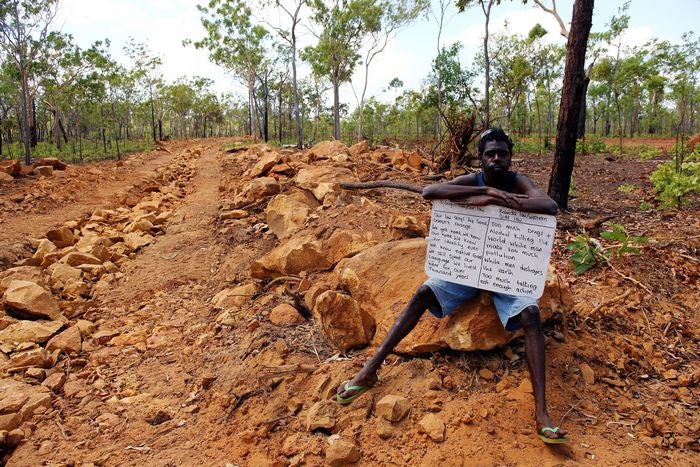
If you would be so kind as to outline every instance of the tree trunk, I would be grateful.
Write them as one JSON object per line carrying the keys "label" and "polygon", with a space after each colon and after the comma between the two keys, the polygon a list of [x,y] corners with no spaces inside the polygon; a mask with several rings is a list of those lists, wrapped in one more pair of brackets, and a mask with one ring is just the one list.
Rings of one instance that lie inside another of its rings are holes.
{"label": "tree trunk", "polygon": [[151,115],[152,133],[153,141],[155,144],[156,140],[156,135],[155,116],[153,98],[152,94],[152,90],[151,89],[150,104]]}
{"label": "tree trunk", "polygon": [[489,0],[486,8],[482,5],[485,17],[485,34],[483,42],[485,70],[485,121],[484,123],[486,128],[490,127],[490,59],[488,49],[489,29],[490,13],[494,0]]}
{"label": "tree trunk", "polygon": [[339,84],[338,79],[334,76],[333,83],[333,95],[334,99],[333,104],[333,136],[335,140],[340,140],[340,129],[339,106]]}
{"label": "tree trunk", "polygon": [[[301,115],[300,111],[298,90],[297,81],[296,58],[296,42],[295,29],[293,26],[292,31],[292,77],[293,97],[294,101],[293,105],[294,107],[293,111],[296,125],[297,147],[298,149],[302,149],[303,145],[303,137]],[[281,108],[280,110],[280,118],[282,118]]]}
{"label": "tree trunk", "polygon": [[587,91],[590,81],[590,73],[591,67],[590,67],[584,78],[583,85],[583,95],[581,100],[581,104],[579,117],[577,131],[577,139],[581,139],[585,136],[586,116],[586,106],[587,104],[586,99]]}
{"label": "tree trunk", "polygon": [[584,85],[584,64],[588,38],[592,24],[594,0],[575,0],[573,10],[571,27],[568,41],[558,123],[555,156],[549,181],[548,194],[558,205],[561,210],[568,210],[568,197],[573,170],[576,148],[576,136]]}

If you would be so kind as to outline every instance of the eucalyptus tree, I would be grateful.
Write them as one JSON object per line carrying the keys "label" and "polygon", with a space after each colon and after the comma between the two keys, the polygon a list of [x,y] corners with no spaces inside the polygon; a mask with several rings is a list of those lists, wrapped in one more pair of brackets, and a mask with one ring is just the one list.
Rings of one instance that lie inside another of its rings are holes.
{"label": "eucalyptus tree", "polygon": [[484,16],[484,26],[485,32],[483,40],[484,79],[484,118],[483,123],[485,127],[489,127],[491,122],[490,101],[490,86],[491,82],[490,73],[489,34],[489,26],[492,7],[501,3],[501,0],[457,0],[456,4],[460,12],[477,5],[481,8]]}
{"label": "eucalyptus tree", "polygon": [[137,42],[133,38],[129,38],[127,44],[124,48],[126,55],[130,58],[133,63],[132,73],[137,82],[143,87],[142,91],[148,93],[149,108],[150,106],[152,138],[155,143],[157,139],[156,129],[155,102],[154,89],[158,81],[162,79],[162,75],[158,72],[158,68],[162,65],[162,61],[160,57],[153,55],[146,44]]}
{"label": "eucalyptus tree", "polygon": [[700,38],[691,32],[683,33],[681,43],[672,45],[665,43],[659,44],[658,51],[665,63],[666,73],[669,79],[669,91],[668,96],[675,112],[675,120],[673,124],[673,131],[676,137],[676,171],[680,172],[684,154],[683,145],[684,137],[692,134],[698,131],[697,119],[698,107],[698,99],[700,99]]}
{"label": "eucalyptus tree", "polygon": [[380,30],[382,12],[381,7],[376,0],[337,0],[326,2],[322,0],[313,0],[310,5],[312,9],[314,22],[322,28],[315,46],[305,48],[302,57],[309,62],[315,75],[320,77],[324,76],[330,79],[333,89],[333,138],[340,140],[340,106],[339,89],[341,84],[350,80],[357,64],[361,57],[359,53],[362,46],[365,35],[371,32]]}
{"label": "eucalyptus tree", "polygon": [[68,136],[64,122],[66,114],[77,115],[78,111],[76,107],[79,103],[78,97],[83,92],[82,88],[90,77],[95,78],[98,70],[107,67],[109,62],[107,48],[110,41],[97,41],[89,48],[84,50],[73,43],[72,35],[52,31],[48,36],[46,42],[46,49],[42,62],[37,66],[38,82],[43,92],[43,102],[53,117],[53,134],[56,147],[60,150],[63,142],[68,143]]}
{"label": "eucalyptus tree", "polygon": [[188,136],[188,116],[192,113],[195,103],[196,95],[190,83],[184,78],[180,78],[173,83],[165,87],[164,92],[165,101],[169,103],[168,110],[170,125],[169,131],[175,136],[183,138]]}
{"label": "eucalyptus tree", "polygon": [[269,33],[263,26],[251,23],[252,9],[242,0],[210,0],[207,6],[198,5],[197,7],[202,14],[201,22],[207,32],[207,36],[197,41],[186,40],[184,44],[192,44],[198,49],[207,49],[211,60],[231,72],[246,84],[248,91],[248,134],[258,137],[253,125],[257,119],[255,108],[255,87],[259,72],[267,52],[265,41]]}
{"label": "eucalyptus tree", "polygon": [[571,27],[568,40],[560,106],[557,128],[557,136],[554,161],[550,175],[548,194],[558,205],[561,210],[566,210],[568,206],[568,197],[576,150],[576,136],[583,95],[584,83],[584,68],[587,44],[592,22],[594,0],[575,0],[573,8]]}
{"label": "eucalyptus tree", "polygon": [[535,70],[533,66],[532,47],[534,41],[546,34],[545,30],[538,24],[527,38],[520,37],[516,35],[497,34],[493,38],[492,44],[493,58],[491,64],[494,97],[500,98],[500,102],[505,111],[505,119],[510,130],[516,129],[513,120],[513,114],[516,107],[526,93],[529,86],[534,79]]}
{"label": "eucalyptus tree", "polygon": [[362,139],[363,109],[369,78],[369,67],[376,57],[384,51],[390,39],[394,37],[398,31],[407,26],[421,16],[426,15],[430,5],[429,0],[379,0],[378,5],[380,9],[379,27],[367,30],[366,35],[364,55],[364,77],[363,86],[359,101],[359,119],[357,131],[357,138]]}
{"label": "eucalyptus tree", "polygon": [[49,33],[49,27],[56,13],[57,0],[3,0],[0,4],[0,47],[14,63],[18,70],[21,90],[20,95],[20,108],[21,120],[20,124],[24,146],[25,163],[30,164],[32,138],[35,129],[31,107],[32,96],[33,92],[30,88],[30,76],[35,63],[44,49],[44,43]]}
{"label": "eucalyptus tree", "polygon": [[[289,19],[289,26],[285,28],[267,23],[289,46],[291,54],[290,59],[292,71],[291,83],[292,87],[293,103],[292,113],[294,117],[296,128],[296,139],[298,148],[302,148],[303,142],[302,120],[299,105],[299,93],[297,79],[297,28],[301,21],[301,13],[302,9],[308,2],[308,0],[296,0],[285,2],[278,0],[267,0],[268,4],[272,4]],[[280,123],[280,143],[282,138],[282,127]],[[280,95],[280,113],[281,111],[281,92]],[[280,121],[281,123],[281,112],[280,114]]]}
{"label": "eucalyptus tree", "polygon": [[4,61],[0,63],[0,158],[4,158],[3,149],[3,138],[7,137],[7,145],[11,144],[11,130],[14,124],[9,117],[12,109],[18,107],[17,103],[20,98],[15,85],[14,72],[13,67],[8,66],[8,62]]}

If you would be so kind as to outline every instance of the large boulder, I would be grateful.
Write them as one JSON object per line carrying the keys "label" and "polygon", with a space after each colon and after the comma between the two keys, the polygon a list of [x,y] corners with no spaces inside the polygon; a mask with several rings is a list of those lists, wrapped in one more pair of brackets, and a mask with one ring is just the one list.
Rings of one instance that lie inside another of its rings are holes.
{"label": "large boulder", "polygon": [[324,270],[329,268],[333,265],[326,257],[322,242],[311,235],[294,237],[252,263],[251,268],[251,276],[260,279],[292,274],[295,275],[303,271]]}
{"label": "large boulder", "polygon": [[40,176],[49,177],[53,175],[53,171],[54,171],[53,167],[49,166],[36,166],[32,171],[32,173],[36,176]]}
{"label": "large boulder", "polygon": [[76,353],[81,350],[82,340],[80,329],[76,326],[72,326],[52,338],[48,342],[46,346],[47,351],[52,352],[56,350],[60,350],[67,353]]}
{"label": "large boulder", "polygon": [[32,164],[32,169],[42,166],[50,166],[54,170],[66,170],[67,166],[65,163],[56,158],[41,158]]}
{"label": "large boulder", "polygon": [[339,350],[343,351],[368,345],[373,335],[375,326],[374,319],[367,312],[363,311],[355,300],[347,294],[335,291],[326,291],[316,298],[313,314],[315,319],[324,333]]}
{"label": "large boulder", "polygon": [[310,190],[321,203],[327,194],[340,189],[340,182],[355,182],[359,181],[356,175],[348,169],[331,166],[312,166],[298,171],[295,181],[298,187]]}
{"label": "large boulder", "polygon": [[346,154],[348,150],[344,143],[337,141],[323,141],[318,143],[308,150],[307,154],[310,159],[329,159],[340,154]]}
{"label": "large boulder", "polygon": [[0,161],[0,171],[12,176],[17,177],[21,175],[22,171],[21,164],[19,160],[8,160],[6,161]]}
{"label": "large boulder", "polygon": [[369,152],[369,146],[367,140],[363,140],[351,146],[348,150],[349,156],[356,157],[365,153]]}
{"label": "large boulder", "polygon": [[267,196],[275,195],[281,192],[279,183],[273,177],[261,177],[253,180],[244,186],[242,190],[238,193],[236,195],[231,206],[230,207],[234,209],[239,208],[248,204],[258,201]]}
{"label": "large boulder", "polygon": [[310,212],[320,205],[312,193],[306,190],[295,190],[288,194],[283,194],[275,196],[268,204],[266,211],[267,224],[270,230],[280,239],[284,239],[291,236],[303,227],[306,218]]}
{"label": "large boulder", "polygon": [[406,152],[402,150],[396,150],[392,152],[390,157],[392,165],[399,169],[404,170],[420,171],[422,158],[419,153],[415,152]]}
{"label": "large boulder", "polygon": [[35,259],[40,263],[41,263],[46,255],[57,250],[56,244],[47,239],[42,239],[39,243],[33,257]]}
{"label": "large boulder", "polygon": [[47,231],[46,238],[54,243],[58,248],[62,248],[72,246],[75,242],[77,240],[74,235],[73,230],[66,226],[63,226],[58,228]]}
{"label": "large boulder", "polygon": [[[423,239],[408,239],[380,244],[338,264],[335,271],[342,289],[347,290],[358,303],[361,309],[374,317],[377,330],[372,343],[379,344],[416,289],[427,279],[424,270],[427,242]],[[489,349],[503,345],[513,338],[516,334],[506,332],[500,322],[489,294],[484,292],[477,298],[466,303],[446,319],[437,319],[427,312],[417,326],[398,346],[396,351],[406,353],[423,353],[445,348],[467,351]],[[571,307],[572,299],[565,280],[559,278],[555,270],[550,268],[543,296],[539,299],[543,320],[556,311],[563,311]]]}
{"label": "large boulder", "polygon": [[43,386],[33,385],[18,381],[11,378],[2,378],[0,381],[0,430],[10,431],[18,427],[24,422],[31,419],[37,409],[47,409],[51,407],[51,392]]}
{"label": "large boulder", "polygon": [[270,150],[262,153],[262,154],[254,166],[250,169],[249,174],[252,177],[258,177],[267,174],[270,170],[274,166],[279,163],[282,158],[282,155],[274,151]]}
{"label": "large boulder", "polygon": [[23,280],[33,282],[42,285],[43,281],[42,267],[32,266],[20,266],[12,268],[0,272],[0,294],[3,294],[13,280]]}
{"label": "large boulder", "polygon": [[320,240],[312,235],[305,235],[291,238],[261,258],[253,262],[251,269],[252,277],[261,279],[285,275],[295,275],[303,271],[327,270],[344,258],[350,257],[376,244],[370,233],[361,233],[344,230],[336,230],[327,240]]}
{"label": "large boulder", "polygon": [[24,320],[20,320],[8,326],[4,329],[0,331],[0,344],[25,343],[25,342],[42,343],[46,342],[63,327],[64,322],[58,321],[48,321],[40,320],[36,321]]}
{"label": "large boulder", "polygon": [[71,266],[67,264],[61,263],[53,263],[48,269],[51,273],[51,284],[54,285],[61,284],[65,284],[71,281],[75,281],[80,280],[83,273],[80,269]]}
{"label": "large boulder", "polygon": [[31,318],[46,318],[50,320],[61,320],[63,317],[57,304],[50,292],[35,283],[21,280],[13,280],[9,285],[3,296],[6,303],[21,314],[26,315]]}

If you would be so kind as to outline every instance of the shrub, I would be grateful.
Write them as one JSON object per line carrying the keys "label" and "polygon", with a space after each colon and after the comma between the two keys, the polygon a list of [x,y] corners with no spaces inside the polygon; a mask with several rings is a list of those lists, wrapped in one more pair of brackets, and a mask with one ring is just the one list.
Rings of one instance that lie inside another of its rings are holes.
{"label": "shrub", "polygon": [[571,243],[567,244],[566,248],[573,252],[571,259],[576,274],[581,274],[591,268],[603,264],[607,264],[612,260],[628,254],[640,254],[640,249],[633,245],[641,245],[648,241],[647,237],[630,235],[621,224],[611,224],[611,230],[602,232],[600,236],[604,239],[615,243],[609,246],[605,247],[597,240],[592,238],[584,232],[576,237]]}
{"label": "shrub", "polygon": [[619,186],[618,186],[617,190],[623,193],[630,193],[634,191],[638,188],[635,184],[629,183],[624,183]]}
{"label": "shrub", "polygon": [[700,162],[683,162],[677,170],[675,161],[670,161],[659,165],[650,177],[657,193],[657,199],[662,202],[662,207],[667,207],[690,204],[685,197],[690,193],[696,192],[700,191]]}

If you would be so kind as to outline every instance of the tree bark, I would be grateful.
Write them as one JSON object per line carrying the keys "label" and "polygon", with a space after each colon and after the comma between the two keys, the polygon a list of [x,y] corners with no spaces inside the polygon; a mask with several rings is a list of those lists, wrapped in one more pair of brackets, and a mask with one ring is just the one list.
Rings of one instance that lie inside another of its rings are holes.
{"label": "tree bark", "polygon": [[333,88],[334,102],[333,106],[334,110],[333,133],[333,138],[340,141],[340,129],[339,106],[339,80],[334,78],[333,81]]}
{"label": "tree bark", "polygon": [[586,114],[586,100],[587,90],[590,82],[589,71],[584,78],[583,87],[583,95],[581,101],[579,119],[578,118],[577,136],[576,134],[577,139],[581,139],[585,136]]}
{"label": "tree bark", "polygon": [[591,27],[594,4],[594,0],[575,0],[573,10],[571,28],[568,41],[561,101],[557,129],[557,136],[555,156],[550,176],[548,191],[549,196],[556,202],[561,210],[568,210],[568,196],[573,170],[576,148],[576,137],[584,85],[584,67],[587,42]]}
{"label": "tree bark", "polygon": [[485,67],[485,120],[484,125],[486,128],[490,127],[490,59],[488,50],[489,30],[490,13],[493,5],[493,0],[489,0],[487,8],[482,4],[482,9],[485,16],[485,34],[483,42],[484,59]]}

